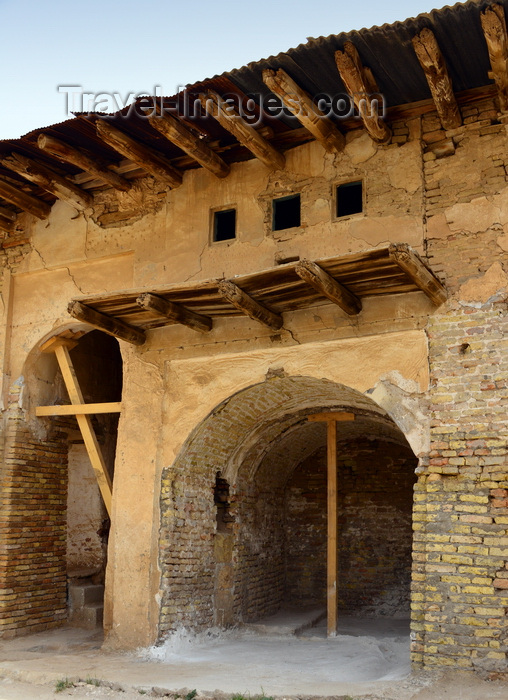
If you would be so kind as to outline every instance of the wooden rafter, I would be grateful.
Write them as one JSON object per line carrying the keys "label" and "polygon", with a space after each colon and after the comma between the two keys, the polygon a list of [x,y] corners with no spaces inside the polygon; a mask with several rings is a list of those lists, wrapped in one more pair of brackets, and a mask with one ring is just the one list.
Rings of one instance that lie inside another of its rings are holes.
{"label": "wooden rafter", "polygon": [[121,412],[122,408],[121,402],[113,402],[109,403],[98,403],[80,404],[62,405],[42,406],[36,407],[36,416],[41,417],[45,416],[72,415],[82,415],[95,414],[114,413]]}
{"label": "wooden rafter", "polygon": [[356,315],[362,310],[362,304],[360,299],[353,294],[345,287],[327,273],[314,262],[307,260],[302,260],[295,266],[295,271],[298,276],[345,311],[349,315]]}
{"label": "wooden rafter", "polygon": [[445,287],[425,265],[422,261],[407,244],[393,244],[389,246],[389,257],[397,263],[402,270],[408,275],[415,285],[419,288],[437,305],[442,304],[447,298],[447,293]]}
{"label": "wooden rafter", "polygon": [[132,161],[149,173],[172,188],[175,188],[182,184],[183,177],[182,173],[171,165],[168,159],[149,147],[141,144],[115,127],[106,120],[99,120],[96,124],[96,130],[99,137],[111,147],[126,158]]}
{"label": "wooden rafter", "polygon": [[150,125],[200,164],[215,175],[220,178],[226,177],[230,171],[229,165],[192,131],[178,119],[167,113],[158,113],[148,118]]}
{"label": "wooden rafter", "polygon": [[93,205],[93,196],[70,181],[38,162],[17,153],[13,153],[9,156],[1,159],[1,164],[20,175],[27,180],[35,184],[49,192],[58,198],[68,203],[80,211],[89,208]]}
{"label": "wooden rafter", "polygon": [[270,90],[280,98],[286,107],[298,120],[323,146],[327,152],[341,152],[345,144],[345,138],[333,123],[314,103],[311,97],[282,69],[274,70],[266,68],[263,72],[263,80]]}
{"label": "wooden rafter", "polygon": [[128,191],[131,187],[131,183],[127,180],[110,169],[106,163],[102,162],[96,157],[90,157],[86,152],[79,148],[70,145],[48,134],[41,133],[38,138],[37,143],[38,147],[43,151],[57,158],[62,161],[71,163],[82,170],[91,174],[99,178],[117,190]]}
{"label": "wooden rafter", "polygon": [[166,317],[175,323],[185,325],[195,330],[207,332],[211,330],[212,326],[212,319],[201,314],[198,314],[184,307],[149,293],[146,293],[139,296],[136,301],[139,306],[147,310]]}
{"label": "wooden rafter", "polygon": [[379,89],[370,68],[363,66],[357,50],[352,42],[346,41],[343,51],[338,50],[335,54],[335,60],[337,68],[348,93],[352,99],[365,128],[372,139],[379,143],[388,143],[392,136],[391,131],[379,113]]}
{"label": "wooden rafter", "polygon": [[257,131],[241,117],[232,105],[227,103],[220,95],[213,91],[209,91],[205,94],[200,96],[201,105],[212,116],[256,157],[268,167],[275,169],[283,169],[285,165],[285,156],[278,151]]}
{"label": "wooden rafter", "polygon": [[32,195],[25,192],[19,188],[0,178],[0,196],[5,200],[40,219],[46,219],[49,215],[51,211],[51,206],[47,203]]}
{"label": "wooden rafter", "polygon": [[219,294],[244,314],[257,321],[275,330],[279,330],[283,324],[282,316],[271,311],[260,304],[231,281],[224,280],[219,283],[218,288]]}
{"label": "wooden rafter", "polygon": [[492,70],[487,74],[490,79],[494,80],[497,88],[500,108],[503,112],[508,110],[508,42],[506,20],[503,6],[496,4],[488,7],[480,15],[482,27],[486,41]]}
{"label": "wooden rafter", "polygon": [[99,312],[77,301],[71,301],[68,306],[68,311],[71,316],[94,327],[99,329],[110,335],[136,345],[142,345],[145,341],[145,334],[143,330],[134,327],[120,320]]}
{"label": "wooden rafter", "polygon": [[425,74],[443,129],[453,129],[461,126],[462,120],[444,58],[433,33],[430,29],[424,28],[412,41],[416,55]]}
{"label": "wooden rafter", "polygon": [[15,226],[14,222],[10,219],[0,214],[0,230],[9,233],[13,231]]}

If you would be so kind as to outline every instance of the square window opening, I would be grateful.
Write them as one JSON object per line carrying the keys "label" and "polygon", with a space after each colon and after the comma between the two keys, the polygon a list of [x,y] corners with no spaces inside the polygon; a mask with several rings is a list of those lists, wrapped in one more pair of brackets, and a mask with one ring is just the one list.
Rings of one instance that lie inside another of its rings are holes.
{"label": "square window opening", "polygon": [[229,209],[214,212],[213,219],[213,242],[217,242],[235,239],[236,237],[236,209]]}
{"label": "square window opening", "polygon": [[362,181],[339,184],[336,189],[336,218],[348,216],[363,212],[363,185]]}
{"label": "square window opening", "polygon": [[300,207],[300,194],[297,194],[273,200],[272,205],[273,218],[272,223],[272,229],[276,231],[294,227],[299,227],[301,222]]}

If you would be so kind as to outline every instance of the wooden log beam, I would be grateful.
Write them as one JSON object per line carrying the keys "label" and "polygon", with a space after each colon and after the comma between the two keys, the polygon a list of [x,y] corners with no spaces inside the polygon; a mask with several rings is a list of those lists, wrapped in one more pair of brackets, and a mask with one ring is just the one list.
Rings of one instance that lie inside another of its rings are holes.
{"label": "wooden log beam", "polygon": [[27,212],[40,219],[46,219],[49,215],[51,211],[51,206],[42,200],[21,190],[21,189],[0,178],[0,197]]}
{"label": "wooden log beam", "polygon": [[35,161],[17,153],[13,153],[9,156],[1,159],[2,165],[49,192],[58,198],[68,203],[72,206],[81,211],[91,207],[93,204],[93,196],[73,183],[69,180],[54,172],[41,163]]}
{"label": "wooden log beam", "polygon": [[445,61],[433,32],[429,28],[425,28],[413,38],[412,42],[417,57],[424,72],[443,128],[447,130],[459,127],[462,122],[461,116],[453,90],[452,83],[448,73]]}
{"label": "wooden log beam", "polygon": [[67,415],[84,415],[93,414],[116,413],[121,412],[122,408],[121,402],[111,402],[109,403],[100,403],[78,404],[63,405],[41,406],[36,407],[35,412],[37,417]]}
{"label": "wooden log beam", "polygon": [[194,312],[178,304],[176,304],[161,297],[149,293],[145,293],[136,298],[136,303],[142,308],[160,315],[165,316],[174,323],[185,325],[195,330],[207,332],[211,330],[213,323],[211,318]]}
{"label": "wooden log beam", "polygon": [[348,93],[352,99],[368,134],[376,143],[388,143],[391,139],[391,130],[379,114],[379,89],[370,68],[363,66],[356,47],[351,42],[347,41],[344,46],[344,51],[335,51],[335,60],[337,68]]}
{"label": "wooden log beam", "polygon": [[314,103],[311,97],[282,69],[275,70],[265,69],[262,74],[263,80],[272,92],[280,98],[285,106],[298,120],[323,146],[328,153],[340,152],[344,149],[345,137],[332,122]]}
{"label": "wooden log beam", "polygon": [[90,157],[86,152],[79,148],[71,146],[48,134],[41,133],[37,140],[37,144],[40,149],[64,162],[69,162],[82,170],[91,174],[99,178],[116,189],[122,191],[128,191],[131,187],[131,183],[127,180],[110,169],[107,164],[94,157]]}
{"label": "wooden log beam", "polygon": [[0,215],[0,230],[9,233],[13,231],[15,226],[14,222],[10,219],[5,217],[1,214]]}
{"label": "wooden log beam", "polygon": [[178,119],[171,115],[166,113],[160,113],[147,118],[151,126],[217,177],[222,178],[226,177],[230,171],[230,166],[203,141]]}
{"label": "wooden log beam", "polygon": [[497,88],[500,110],[504,112],[508,110],[508,44],[506,20],[503,6],[495,4],[486,8],[484,12],[480,14],[481,23],[487,45],[491,67],[492,70],[487,74],[490,79],[494,80]]}
{"label": "wooden log beam", "polygon": [[389,257],[399,265],[399,266],[422,291],[431,299],[434,304],[439,305],[446,301],[447,297],[447,293],[444,286],[426,266],[416,253],[406,244],[391,244],[389,247]]}
{"label": "wooden log beam", "polygon": [[142,345],[145,341],[145,335],[144,331],[112,317],[101,313],[85,305],[78,301],[71,301],[68,306],[68,312],[74,318],[101,330],[110,335],[136,345]]}
{"label": "wooden log beam", "polygon": [[342,309],[349,315],[356,315],[361,311],[362,307],[361,300],[353,294],[345,287],[332,277],[314,262],[307,260],[302,260],[295,266],[295,271],[297,275],[311,286],[317,291],[325,296]]}
{"label": "wooden log beam", "polygon": [[171,165],[168,159],[149,147],[141,144],[115,127],[106,120],[99,120],[96,124],[96,130],[98,135],[102,140],[119,153],[126,158],[131,160],[150,174],[172,188],[175,188],[182,184],[183,177],[182,173]]}
{"label": "wooden log beam", "polygon": [[243,313],[253,319],[275,330],[279,330],[283,326],[283,321],[281,316],[269,310],[260,304],[247,294],[231,281],[223,280],[218,284],[218,290],[221,296]]}
{"label": "wooden log beam", "polygon": [[283,169],[285,165],[285,156],[278,151],[257,131],[239,115],[235,108],[214,91],[209,91],[205,94],[200,96],[200,100],[204,109],[213,117],[257,158],[269,168],[274,169]]}

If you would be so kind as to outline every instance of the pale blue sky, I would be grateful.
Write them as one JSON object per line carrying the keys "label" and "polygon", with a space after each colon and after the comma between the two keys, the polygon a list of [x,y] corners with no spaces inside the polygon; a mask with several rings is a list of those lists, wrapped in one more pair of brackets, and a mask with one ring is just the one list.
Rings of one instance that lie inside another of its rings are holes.
{"label": "pale blue sky", "polygon": [[393,0],[390,4],[376,0],[317,0],[311,3],[300,0],[257,0],[253,2],[234,0],[205,1],[201,0],[87,0],[83,3],[66,0],[0,0],[0,25],[3,29],[0,44],[0,91],[2,102],[0,113],[0,139],[16,138],[31,130],[67,119],[65,95],[58,92],[57,85],[80,85],[87,93],[116,92],[123,97],[129,93],[153,92],[155,85],[162,86],[161,94],[174,94],[179,86],[198,81],[297,46],[309,37],[323,36],[405,19],[441,6],[440,0]]}

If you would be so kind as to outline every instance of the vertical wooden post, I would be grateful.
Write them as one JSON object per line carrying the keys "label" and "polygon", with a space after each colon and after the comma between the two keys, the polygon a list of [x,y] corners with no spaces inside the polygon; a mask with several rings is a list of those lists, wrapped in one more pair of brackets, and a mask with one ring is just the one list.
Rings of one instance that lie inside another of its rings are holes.
{"label": "vertical wooden post", "polygon": [[337,424],[335,420],[328,420],[327,425],[327,519],[328,526],[327,545],[327,637],[335,637],[337,633]]}

